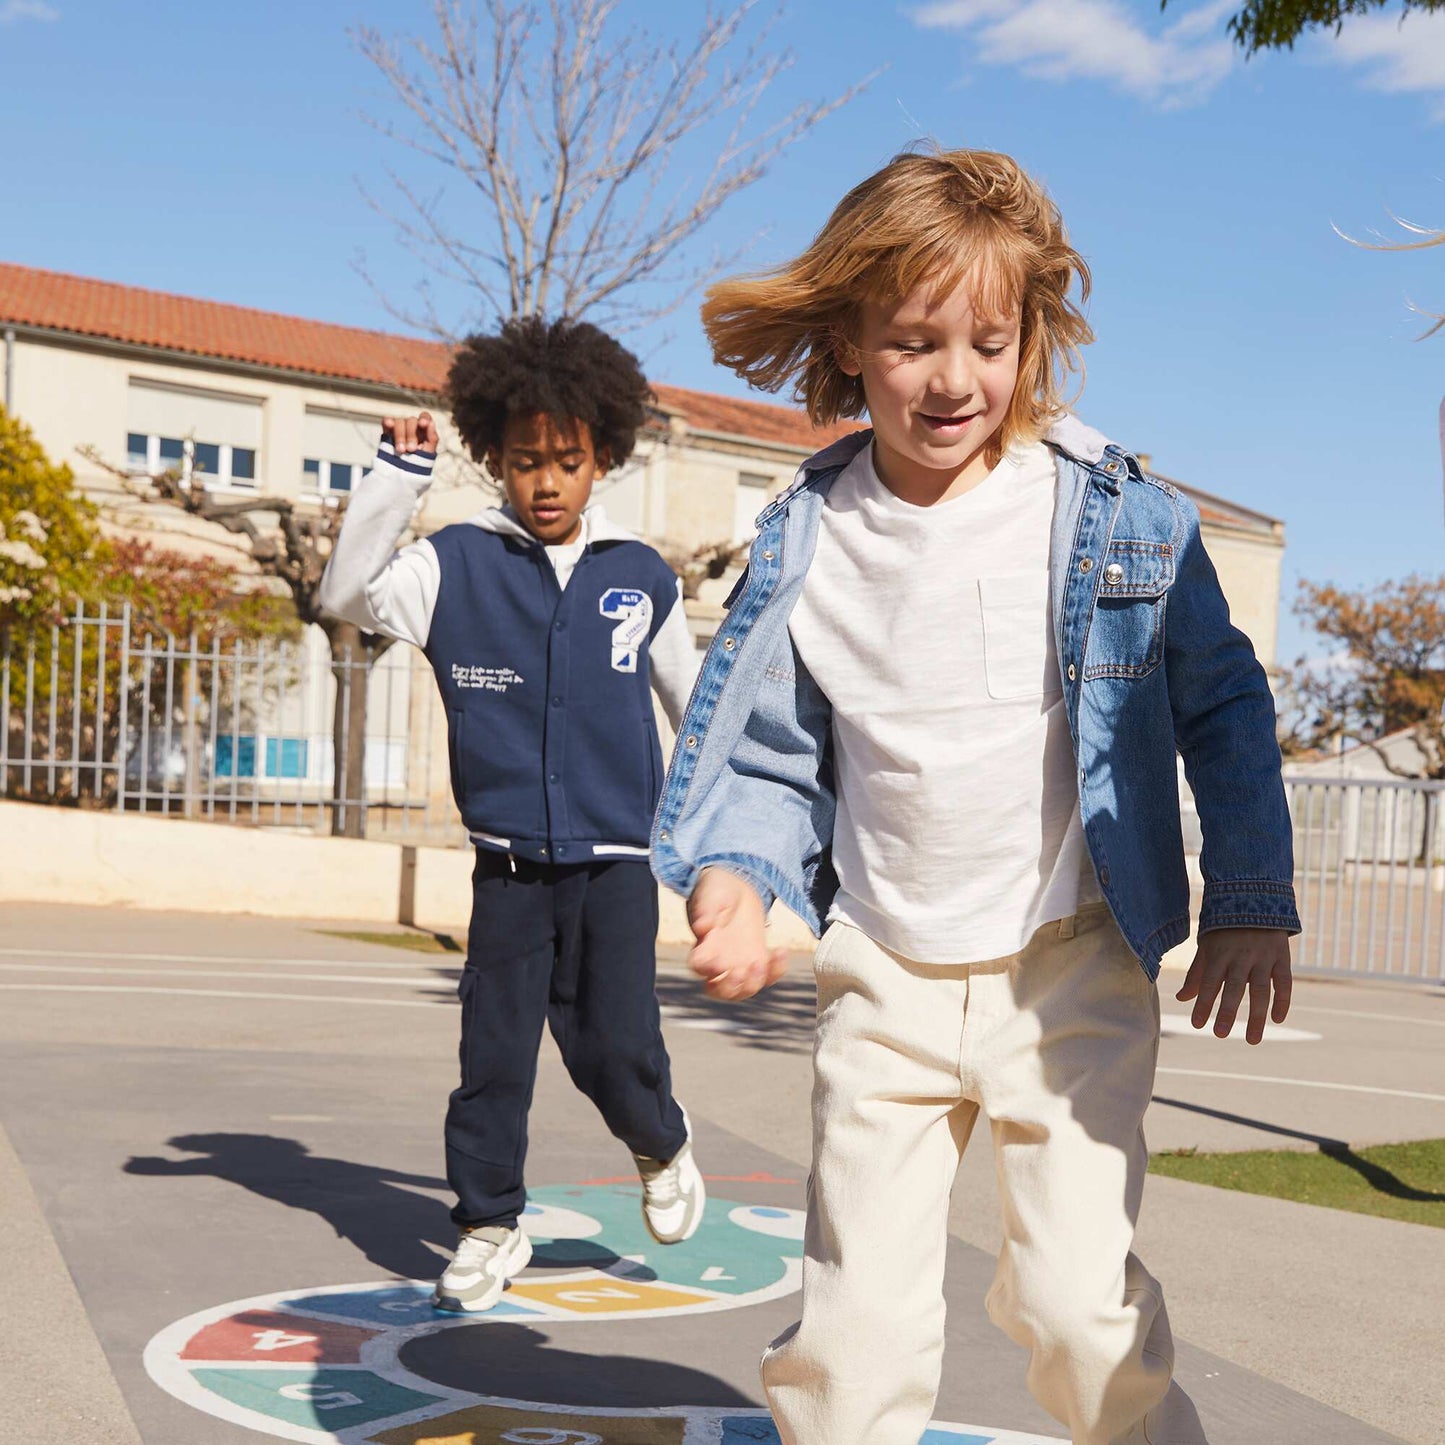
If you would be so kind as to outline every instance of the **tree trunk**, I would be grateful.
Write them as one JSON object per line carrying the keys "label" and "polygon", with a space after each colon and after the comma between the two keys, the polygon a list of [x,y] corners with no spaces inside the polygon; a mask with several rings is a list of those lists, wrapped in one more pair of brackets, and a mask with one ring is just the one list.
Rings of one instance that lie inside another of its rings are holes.
{"label": "tree trunk", "polygon": [[333,794],[331,835],[362,839],[365,834],[365,760],[368,683],[370,652],[357,625],[336,620],[326,627],[336,687],[333,727]]}

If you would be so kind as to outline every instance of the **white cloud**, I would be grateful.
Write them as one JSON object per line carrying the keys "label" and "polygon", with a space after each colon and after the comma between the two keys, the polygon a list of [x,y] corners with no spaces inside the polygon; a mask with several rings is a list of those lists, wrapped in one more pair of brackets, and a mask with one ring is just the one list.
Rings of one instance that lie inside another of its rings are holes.
{"label": "white cloud", "polygon": [[1165,108],[1197,103],[1207,97],[1238,62],[1237,50],[1223,31],[1223,20],[1236,8],[1235,0],[1212,0],[1165,23],[1143,24],[1139,12],[1146,9],[1116,0],[936,0],[912,11],[914,21],[924,27],[969,33],[977,47],[977,58],[985,64],[1013,66],[1032,76],[1049,80],[1091,79]]}
{"label": "white cloud", "polygon": [[45,22],[58,20],[60,12],[44,0],[0,0],[0,26],[24,20],[33,20]]}
{"label": "white cloud", "polygon": [[1332,62],[1360,69],[1362,83],[1371,89],[1389,93],[1422,95],[1433,98],[1432,119],[1445,122],[1445,13],[1413,11],[1400,16],[1389,14],[1356,17],[1348,21],[1339,35],[1321,36],[1316,49]]}

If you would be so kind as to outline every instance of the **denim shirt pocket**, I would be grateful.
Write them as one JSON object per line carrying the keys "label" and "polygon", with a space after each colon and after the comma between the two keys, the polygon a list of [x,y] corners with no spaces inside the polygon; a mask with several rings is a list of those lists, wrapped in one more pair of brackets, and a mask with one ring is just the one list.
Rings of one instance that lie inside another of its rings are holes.
{"label": "denim shirt pocket", "polygon": [[1174,547],[1169,543],[1144,540],[1116,539],[1110,542],[1097,584],[1084,678],[1135,678],[1145,676],[1157,667],[1163,656],[1167,594],[1175,579]]}

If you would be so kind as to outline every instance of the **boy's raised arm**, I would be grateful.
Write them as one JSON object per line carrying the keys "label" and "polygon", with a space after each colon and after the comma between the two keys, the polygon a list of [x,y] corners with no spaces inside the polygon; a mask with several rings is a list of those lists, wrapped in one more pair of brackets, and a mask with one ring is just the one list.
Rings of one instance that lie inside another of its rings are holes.
{"label": "boy's raised arm", "polygon": [[434,548],[423,539],[397,551],[397,543],[409,527],[419,501],[430,484],[439,435],[431,415],[423,412],[417,418],[385,419],[377,460],[349,501],[346,517],[321,583],[320,600],[324,609],[367,630],[425,647],[440,584],[440,567]]}

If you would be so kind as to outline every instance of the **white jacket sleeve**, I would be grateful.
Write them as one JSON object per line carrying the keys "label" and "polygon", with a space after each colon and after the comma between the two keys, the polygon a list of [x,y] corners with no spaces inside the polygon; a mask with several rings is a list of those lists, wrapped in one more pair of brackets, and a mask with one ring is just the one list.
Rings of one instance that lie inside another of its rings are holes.
{"label": "white jacket sleeve", "polygon": [[435,453],[420,451],[398,457],[388,441],[382,443],[373,469],[362,480],[350,500],[343,525],[320,584],[320,604],[326,611],[370,631],[425,647],[440,586],[440,565],[435,549],[424,539],[396,551],[397,543],[409,527],[420,500],[430,484]]}
{"label": "white jacket sleeve", "polygon": [[677,600],[652,642],[650,649],[651,673],[653,687],[674,730],[679,727],[700,667],[701,660],[686,619],[681,581],[679,579]]}

